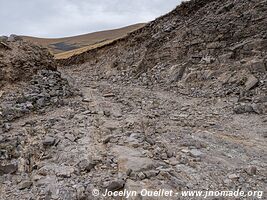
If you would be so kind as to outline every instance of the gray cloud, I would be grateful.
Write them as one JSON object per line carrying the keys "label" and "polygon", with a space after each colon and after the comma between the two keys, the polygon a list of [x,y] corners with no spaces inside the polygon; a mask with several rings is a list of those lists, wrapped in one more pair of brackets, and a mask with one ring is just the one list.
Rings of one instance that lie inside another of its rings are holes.
{"label": "gray cloud", "polygon": [[58,37],[75,35],[102,30],[116,28],[140,22],[147,22],[152,20],[159,16],[171,11],[177,5],[182,1],[180,0],[112,0],[114,1],[106,0],[7,0],[0,0],[0,35],[8,35],[12,33],[24,35],[29,35],[41,37]]}

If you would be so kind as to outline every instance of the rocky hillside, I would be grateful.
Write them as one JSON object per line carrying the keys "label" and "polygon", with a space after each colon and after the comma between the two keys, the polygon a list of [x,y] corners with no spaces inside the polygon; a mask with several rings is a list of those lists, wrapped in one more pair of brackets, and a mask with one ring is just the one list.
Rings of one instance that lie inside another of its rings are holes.
{"label": "rocky hillside", "polygon": [[0,41],[0,59],[1,57],[0,64],[0,88],[8,84],[13,84],[19,81],[26,81],[31,79],[33,75],[37,73],[37,71],[42,70],[56,70],[56,64],[53,59],[52,55],[45,49],[40,47],[23,41],[20,37],[16,36],[11,36],[11,38],[2,38]]}
{"label": "rocky hillside", "polygon": [[[184,3],[168,14],[152,22],[143,28],[133,33],[128,37],[101,48],[84,53],[62,61],[63,65],[78,64],[83,63],[87,61],[95,65],[99,66],[100,74],[107,74],[113,79],[122,80],[132,80],[138,78],[138,82],[149,85],[159,84],[164,85],[171,85],[190,95],[197,96],[209,95],[223,96],[231,94],[240,95],[240,98],[245,98],[252,95],[258,94],[260,99],[263,99],[262,95],[266,94],[267,34],[266,28],[267,24],[267,5],[264,0],[248,1],[243,0],[239,1],[227,0],[220,1],[212,0],[192,0],[192,1]],[[257,91],[250,91],[256,87],[258,87]]]}
{"label": "rocky hillside", "polygon": [[4,131],[8,126],[6,123],[31,112],[53,104],[59,104],[63,97],[72,96],[72,91],[67,81],[61,77],[61,75],[57,70],[56,63],[52,56],[47,49],[29,43],[24,41],[18,36],[13,35],[8,38],[2,37],[0,43],[0,101],[0,126]]}
{"label": "rocky hillside", "polygon": [[145,24],[140,23],[142,24],[136,24],[121,28],[110,30],[102,31],[86,34],[69,37],[59,38],[53,38],[49,39],[45,38],[39,38],[26,36],[22,36],[22,38],[26,41],[27,41],[40,45],[49,49],[51,53],[52,53],[58,57],[69,57],[70,55],[77,54],[80,52],[84,52],[86,48],[87,49],[95,48],[93,47],[95,46],[101,46],[101,44],[108,43],[113,41],[119,38],[125,37],[127,34],[144,26]]}
{"label": "rocky hillside", "polygon": [[[17,40],[14,36],[1,43],[0,119],[0,199],[15,200],[19,199],[92,200],[107,200],[128,199],[135,200],[220,199],[227,200],[234,197],[219,195],[217,191],[244,192],[234,199],[266,199],[267,154],[266,149],[267,128],[266,44],[267,0],[192,0],[182,4],[168,14],[159,18],[124,38],[90,51],[58,61],[61,65],[57,70],[51,56],[40,48]],[[107,192],[126,191],[137,193],[128,197],[103,196]],[[143,189],[156,193],[163,190],[173,192],[172,196],[143,195]],[[201,191],[201,195],[182,196],[182,191]]]}

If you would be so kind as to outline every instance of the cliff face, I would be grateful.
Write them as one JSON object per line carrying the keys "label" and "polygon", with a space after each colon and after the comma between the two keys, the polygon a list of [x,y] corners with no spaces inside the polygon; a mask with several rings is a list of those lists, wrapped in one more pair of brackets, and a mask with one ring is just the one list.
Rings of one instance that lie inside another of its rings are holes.
{"label": "cliff face", "polygon": [[[170,13],[157,19],[141,29],[134,32],[124,39],[116,41],[110,45],[81,54],[65,60],[59,61],[64,65],[73,65],[87,62],[90,65],[95,65],[100,74],[116,74],[111,78],[127,80],[142,77],[140,80],[146,79],[144,84],[174,84],[186,82],[186,87],[198,88],[202,90],[203,94],[222,95],[234,93],[239,93],[243,90],[248,90],[255,86],[250,81],[260,83],[259,86],[263,86],[263,81],[266,77],[266,65],[267,33],[266,29],[267,23],[267,6],[266,1],[262,0],[249,1],[217,0],[193,0],[189,2],[183,3]],[[201,95],[199,90],[195,95]],[[266,89],[265,85],[262,89]]]}

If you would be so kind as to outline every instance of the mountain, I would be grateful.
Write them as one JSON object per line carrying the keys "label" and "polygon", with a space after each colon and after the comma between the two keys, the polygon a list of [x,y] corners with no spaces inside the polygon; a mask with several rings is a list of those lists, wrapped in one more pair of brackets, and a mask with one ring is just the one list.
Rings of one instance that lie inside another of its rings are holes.
{"label": "mountain", "polygon": [[48,48],[52,53],[56,55],[56,57],[63,58],[69,57],[69,55],[71,55],[79,53],[95,47],[98,46],[112,42],[112,41],[125,36],[129,33],[140,28],[144,26],[146,24],[139,23],[141,24],[137,24],[117,29],[97,32],[81,35],[71,37],[47,39],[45,38],[39,38],[26,36],[22,36],[22,38],[26,41],[32,42],[36,44],[41,45]]}

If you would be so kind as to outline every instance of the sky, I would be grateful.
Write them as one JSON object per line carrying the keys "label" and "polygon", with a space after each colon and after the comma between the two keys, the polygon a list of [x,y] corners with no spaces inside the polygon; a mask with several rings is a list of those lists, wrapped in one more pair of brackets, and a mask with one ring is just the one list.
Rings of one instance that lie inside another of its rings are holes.
{"label": "sky", "polygon": [[70,36],[117,28],[137,23],[148,22],[170,11],[180,4],[182,0],[0,0],[0,35],[9,35],[11,34],[24,35],[53,38]]}

